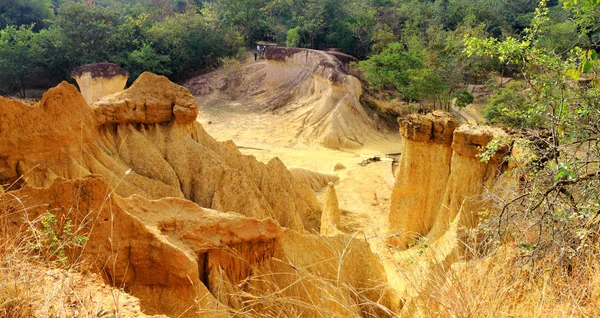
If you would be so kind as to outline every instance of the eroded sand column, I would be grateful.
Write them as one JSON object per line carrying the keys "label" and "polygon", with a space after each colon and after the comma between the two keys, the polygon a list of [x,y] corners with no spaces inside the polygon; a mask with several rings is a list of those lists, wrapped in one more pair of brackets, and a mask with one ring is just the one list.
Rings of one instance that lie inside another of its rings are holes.
{"label": "eroded sand column", "polygon": [[505,160],[509,152],[508,146],[502,147],[486,162],[482,161],[481,154],[491,140],[498,137],[505,137],[506,133],[498,128],[483,126],[462,125],[453,133],[451,172],[447,182],[443,198],[434,225],[429,234],[429,238],[437,240],[450,226],[450,222],[458,222],[459,226],[469,228],[475,227],[479,219],[478,214],[490,206],[491,200],[486,193],[487,189],[495,193],[494,189],[498,184],[498,178],[504,171],[507,165]]}
{"label": "eroded sand column", "polygon": [[123,90],[129,77],[129,73],[118,66],[118,65],[110,63],[98,63],[94,64],[89,64],[78,67],[70,74],[75,79],[85,100],[89,104],[98,100],[103,97]]}
{"label": "eroded sand column", "polygon": [[337,226],[340,222],[340,218],[341,214],[337,197],[333,182],[329,182],[328,185],[325,196],[325,202],[323,212],[321,218],[321,225],[320,234],[324,236],[333,236],[338,233]]}
{"label": "eroded sand column", "polygon": [[427,235],[434,223],[437,211],[439,210],[450,172],[452,153],[451,143],[454,131],[458,124],[452,116],[442,111],[436,111],[425,115],[411,114],[399,123],[402,136],[402,153],[399,164],[398,173],[392,195],[389,219],[390,223],[389,236],[389,243],[402,248],[407,248],[410,242],[419,237]]}

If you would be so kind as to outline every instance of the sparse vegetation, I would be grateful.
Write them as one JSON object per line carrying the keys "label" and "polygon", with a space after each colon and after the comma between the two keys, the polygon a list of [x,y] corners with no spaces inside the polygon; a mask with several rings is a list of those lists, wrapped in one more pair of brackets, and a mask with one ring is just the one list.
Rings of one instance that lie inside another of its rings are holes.
{"label": "sparse vegetation", "polygon": [[[73,232],[73,225],[72,220],[63,220],[60,225],[55,215],[47,210],[29,229],[35,240],[30,247],[34,252],[44,254],[46,259],[51,260],[55,260],[58,264],[63,266],[67,265],[67,256],[65,253],[66,250],[74,247],[81,247],[85,242],[87,237]],[[34,224],[39,222],[39,225]]]}

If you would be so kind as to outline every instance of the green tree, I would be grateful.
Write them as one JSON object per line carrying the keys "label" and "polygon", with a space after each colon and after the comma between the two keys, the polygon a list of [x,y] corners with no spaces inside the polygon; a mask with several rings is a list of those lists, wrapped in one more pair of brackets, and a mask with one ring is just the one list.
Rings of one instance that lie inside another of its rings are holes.
{"label": "green tree", "polygon": [[25,98],[25,90],[28,85],[30,80],[40,71],[39,62],[42,52],[37,38],[37,34],[33,31],[33,26],[23,26],[17,27],[13,26],[9,26],[0,31],[0,71],[0,78],[1,88],[7,91],[18,91],[21,98]]}
{"label": "green tree", "polygon": [[456,98],[456,101],[455,105],[460,109],[464,108],[465,107],[474,102],[474,97],[470,92],[465,89],[461,89],[456,91],[453,95],[454,98]]}
{"label": "green tree", "polygon": [[421,101],[425,99],[432,99],[434,102],[440,100],[441,94],[447,90],[447,86],[429,69],[425,66],[425,57],[422,51],[417,47],[406,49],[402,43],[395,42],[390,44],[383,52],[373,55],[368,59],[358,63],[358,67],[363,73],[365,79],[373,89],[396,89],[402,96],[404,100],[411,101]]}
{"label": "green tree", "polygon": [[390,44],[383,52],[373,55],[367,60],[358,62],[358,66],[364,74],[366,80],[373,89],[396,89],[401,92],[410,84],[410,77],[409,70],[424,68],[423,60],[425,59],[421,55],[406,51],[403,44],[396,42]]}
{"label": "green tree", "polygon": [[[503,207],[500,213],[489,219],[497,230],[493,237],[496,243],[503,241],[505,233],[526,248],[530,259],[553,258],[547,262],[566,269],[597,252],[599,227],[597,219],[600,208],[600,172],[598,164],[600,160],[600,131],[597,126],[600,119],[600,85],[596,71],[598,66],[597,52],[575,47],[566,55],[536,45],[536,41],[543,32],[549,18],[546,0],[542,0],[529,27],[522,38],[509,37],[501,41],[493,38],[485,39],[465,38],[466,52],[491,56],[518,65],[524,83],[500,91],[491,101],[494,105],[495,118],[506,120],[517,120],[516,125],[523,127],[523,117],[538,118],[532,122],[525,122],[529,129],[538,128],[523,137],[500,141],[504,144],[516,143],[525,150],[520,153],[530,154],[530,162],[518,169],[522,188],[511,198],[502,198],[499,202]],[[582,72],[595,79],[588,85],[579,85],[574,82]],[[537,235],[529,236],[522,230],[534,228]],[[497,139],[487,147],[492,150],[500,144]],[[598,2],[585,1],[591,5]]]}
{"label": "green tree", "polygon": [[265,18],[262,11],[260,10],[263,5],[264,7],[264,0],[218,0],[216,3],[216,8],[221,20],[225,24],[230,25],[235,27],[237,31],[243,35],[246,45],[251,46],[255,40],[260,39],[264,36],[265,30]]}
{"label": "green tree", "polygon": [[174,79],[179,79],[210,66],[218,65],[220,57],[235,55],[244,43],[243,38],[236,33],[219,27],[213,24],[202,15],[191,12],[169,16],[162,22],[154,24],[146,33],[146,37],[153,42],[153,47],[158,54],[170,57],[169,69],[173,72]]}
{"label": "green tree", "polygon": [[71,67],[73,68],[83,64],[103,62],[115,62],[121,55],[126,54],[128,44],[132,40],[122,33],[120,27],[125,21],[125,17],[123,17],[115,6],[110,8],[86,3],[79,3],[70,1],[62,4],[58,11],[56,27],[60,29],[61,41],[65,56],[59,57],[67,60]]}
{"label": "green tree", "polygon": [[128,54],[124,61],[120,61],[124,68],[131,74],[130,81],[134,81],[140,74],[146,71],[162,75],[170,75],[171,71],[168,67],[171,61],[170,57],[166,55],[162,55],[158,53],[148,44],[144,43],[141,48],[133,51]]}
{"label": "green tree", "polygon": [[10,25],[18,26],[35,24],[33,28],[36,31],[47,26],[47,21],[48,21],[54,18],[54,14],[53,5],[51,0],[4,0],[0,2],[0,29],[3,29]]}
{"label": "green tree", "polygon": [[298,47],[300,40],[299,28],[295,27],[288,30],[286,40],[286,47]]}

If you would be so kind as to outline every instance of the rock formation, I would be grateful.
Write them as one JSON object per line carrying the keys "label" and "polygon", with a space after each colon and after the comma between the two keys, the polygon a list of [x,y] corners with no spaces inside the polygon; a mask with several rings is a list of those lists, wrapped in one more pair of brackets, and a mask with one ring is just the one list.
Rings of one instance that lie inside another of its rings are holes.
{"label": "rock formation", "polygon": [[266,53],[266,75],[265,82],[266,92],[263,96],[269,109],[278,113],[283,113],[289,116],[299,135],[306,139],[331,148],[351,149],[361,147],[368,139],[373,137],[376,125],[360,102],[360,98],[362,94],[362,85],[356,77],[349,75],[343,63],[335,56],[325,52],[312,50],[289,48],[270,48]]}
{"label": "rock formation", "polygon": [[260,219],[272,217],[283,226],[299,230],[319,230],[320,208],[312,191],[306,186],[295,181],[292,175],[278,159],[274,159],[266,165],[240,153],[233,143],[219,143],[210,137],[196,121],[197,107],[187,89],[171,83],[164,77],[144,72],[129,89],[88,105],[74,86],[63,83],[47,92],[38,105],[30,106],[1,98],[0,137],[0,184],[18,183],[41,187],[47,186],[57,178],[73,179],[95,174],[104,175],[115,192],[125,197],[138,194],[150,199],[169,197],[187,198],[203,207],[224,211],[234,211]]}
{"label": "rock formation", "polygon": [[417,237],[426,235],[433,225],[437,213],[440,207],[442,197],[450,171],[452,152],[451,146],[453,133],[458,124],[449,114],[439,111],[423,116],[415,114],[407,116],[400,124],[400,132],[402,136],[402,146],[403,152],[399,160],[398,173],[393,191],[389,217],[390,223],[390,234],[394,236],[389,240],[395,245],[405,247]]}
{"label": "rock formation", "polygon": [[[82,260],[104,276],[111,285],[120,287],[140,299],[143,312],[150,314],[164,314],[174,317],[227,317],[233,311],[289,310],[289,314],[306,311],[306,317],[317,316],[325,311],[345,316],[351,313],[356,315],[378,312],[378,304],[392,305],[392,297],[387,290],[385,272],[366,242],[347,236],[328,238],[285,231],[273,219],[257,220],[233,213],[225,213],[202,208],[188,200],[176,198],[151,200],[135,195],[124,199],[111,190],[104,177],[92,176],[73,180],[60,179],[44,189],[28,186],[11,192],[10,199],[0,200],[0,207],[11,229],[17,236],[19,231],[27,231],[30,224],[48,211],[57,217],[59,229],[70,219],[75,235],[85,235],[88,239],[82,247],[67,247],[70,261]],[[262,297],[275,292],[278,296],[270,301],[283,303],[278,307],[265,309],[270,303]],[[287,299],[298,299],[315,307],[308,308],[294,301],[285,306]]]}
{"label": "rock formation", "polygon": [[318,192],[322,190],[330,183],[339,181],[339,177],[334,174],[329,174],[317,172],[302,168],[290,167],[289,170],[290,172],[297,181],[306,185],[314,191]]}
{"label": "rock formation", "polygon": [[340,218],[341,214],[334,185],[331,181],[328,185],[325,195],[325,201],[321,219],[321,229],[320,234],[324,236],[332,236],[338,234],[337,226],[340,224]]}
{"label": "rock formation", "polygon": [[[23,199],[3,201],[2,211],[27,208],[27,219],[34,220],[47,211],[55,214],[57,220],[72,220],[79,232],[87,234],[88,239],[82,249],[70,251],[71,258],[77,257],[84,258],[114,286],[124,287],[126,291],[141,299],[144,312],[178,316],[191,306],[208,310],[204,316],[225,316],[225,305],[220,306],[210,292],[212,270],[223,267],[231,280],[237,283],[250,274],[250,266],[271,255],[273,248],[260,250],[259,246],[273,246],[275,241],[283,234],[282,229],[271,219],[260,221],[247,218],[240,215],[223,213],[201,208],[192,202],[176,198],[168,198],[152,201],[136,195],[126,199],[113,195],[104,178],[92,177],[58,182],[41,189],[28,187],[12,192],[15,198]],[[17,212],[8,219],[15,229],[26,228],[28,220]],[[187,316],[197,317],[197,310],[192,310]]]}
{"label": "rock formation", "polygon": [[124,89],[130,74],[115,64],[109,63],[98,63],[96,64],[89,64],[78,67],[70,74],[77,82],[86,102],[90,104],[105,96],[122,91]]}
{"label": "rock formation", "polygon": [[[265,62],[246,64],[235,75],[236,81],[229,80],[227,70],[221,70],[192,79],[185,84],[195,96],[217,95],[212,103],[223,103],[222,99],[231,99],[232,95],[241,96],[239,104],[277,115],[281,122],[268,128],[271,134],[279,126],[285,127],[277,135],[285,135],[303,142],[313,143],[336,149],[357,149],[370,142],[386,138],[390,124],[360,102],[363,92],[361,81],[349,73],[350,62],[357,60],[342,53],[295,48],[271,47],[265,52]],[[225,104],[231,108],[239,107],[238,103]],[[230,86],[233,81],[235,87]]]}
{"label": "rock formation", "polygon": [[454,131],[452,146],[453,152],[451,168],[438,215],[429,234],[430,238],[435,239],[441,237],[449,227],[451,222],[456,221],[459,227],[473,228],[479,220],[478,213],[488,208],[491,201],[486,195],[486,189],[492,190],[507,167],[507,157],[509,150],[507,146],[499,148],[488,162],[483,162],[480,156],[486,146],[495,138],[507,137],[506,133],[502,129],[483,126],[462,125]]}
{"label": "rock formation", "polygon": [[484,208],[487,201],[481,197],[485,188],[491,186],[503,169],[502,162],[507,150],[503,149],[486,164],[478,156],[484,146],[495,137],[499,137],[505,134],[500,130],[487,127],[463,125],[457,129],[457,121],[448,114],[440,111],[424,115],[410,115],[400,122],[400,131],[403,137],[403,152],[400,158],[397,177],[393,193],[389,218],[390,222],[390,243],[406,249],[416,238],[428,236],[432,238],[438,238],[449,228],[449,224],[461,212],[465,225],[473,223],[476,214]]}
{"label": "rock formation", "polygon": [[174,119],[178,123],[190,123],[196,121],[198,110],[193,97],[186,88],[171,82],[165,77],[153,75],[147,73],[140,77],[130,89],[107,97],[93,103],[95,125],[114,124],[157,124],[170,122]]}
{"label": "rock formation", "polygon": [[[348,236],[322,237],[306,234],[304,230],[319,231],[321,213],[313,191],[291,174],[278,158],[264,164],[240,153],[232,142],[219,143],[210,137],[195,120],[197,108],[188,91],[159,76],[145,73],[128,90],[108,96],[89,105],[73,85],[63,83],[44,94],[39,104],[32,106],[0,98],[0,182],[8,192],[0,201],[0,211],[9,229],[16,235],[27,232],[39,217],[49,212],[56,216],[58,229],[70,223],[73,234],[88,237],[82,246],[70,244],[65,252],[72,263],[84,263],[103,276],[106,282],[140,298],[144,314],[164,314],[174,317],[224,317],[236,314],[284,311],[291,315],[319,316],[325,311],[334,315],[385,315],[378,304],[392,305],[384,270],[366,242]],[[273,308],[269,300],[282,303]]]}

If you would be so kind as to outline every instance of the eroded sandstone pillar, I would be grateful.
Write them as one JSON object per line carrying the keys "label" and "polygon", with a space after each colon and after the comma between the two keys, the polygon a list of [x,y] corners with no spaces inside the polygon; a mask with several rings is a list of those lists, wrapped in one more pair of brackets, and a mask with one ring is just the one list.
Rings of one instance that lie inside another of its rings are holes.
{"label": "eroded sandstone pillar", "polygon": [[450,227],[451,221],[462,227],[474,227],[478,221],[478,214],[489,206],[490,200],[486,189],[492,189],[506,166],[504,161],[508,152],[508,147],[502,147],[486,162],[481,161],[481,154],[490,141],[497,137],[507,136],[501,129],[491,127],[463,125],[457,128],[457,121],[448,114],[440,111],[424,115],[410,115],[400,122],[400,131],[403,137],[403,151],[400,159],[398,173],[392,196],[390,214],[389,243],[401,248],[407,248],[417,239],[423,236],[433,241],[443,235]]}
{"label": "eroded sandstone pillar", "polygon": [[95,64],[89,64],[78,67],[70,75],[76,80],[81,92],[88,104],[98,100],[103,97],[124,90],[129,74],[129,73],[118,66],[118,65],[110,63],[97,63]]}
{"label": "eroded sandstone pillar", "polygon": [[433,226],[436,214],[439,208],[450,172],[452,153],[451,148],[453,133],[458,123],[450,114],[440,111],[436,111],[425,115],[413,114],[409,115],[399,123],[402,136],[402,154],[400,158],[397,177],[391,200],[389,243],[399,247],[405,248],[418,237],[425,236]]}
{"label": "eroded sandstone pillar", "polygon": [[337,232],[337,226],[340,222],[340,214],[339,204],[333,182],[330,182],[326,191],[324,207],[323,212],[321,218],[321,225],[320,234],[324,236],[334,236]]}
{"label": "eroded sandstone pillar", "polygon": [[496,127],[463,125],[454,131],[452,146],[453,153],[451,167],[451,172],[447,182],[443,198],[434,225],[429,234],[430,239],[439,238],[450,226],[450,222],[458,222],[458,226],[470,228],[476,226],[479,218],[478,214],[489,206],[491,199],[486,192],[493,189],[498,180],[499,175],[503,172],[506,166],[504,163],[509,151],[507,146],[499,148],[487,163],[482,160],[481,155],[490,141],[497,137],[504,137],[507,133]]}

